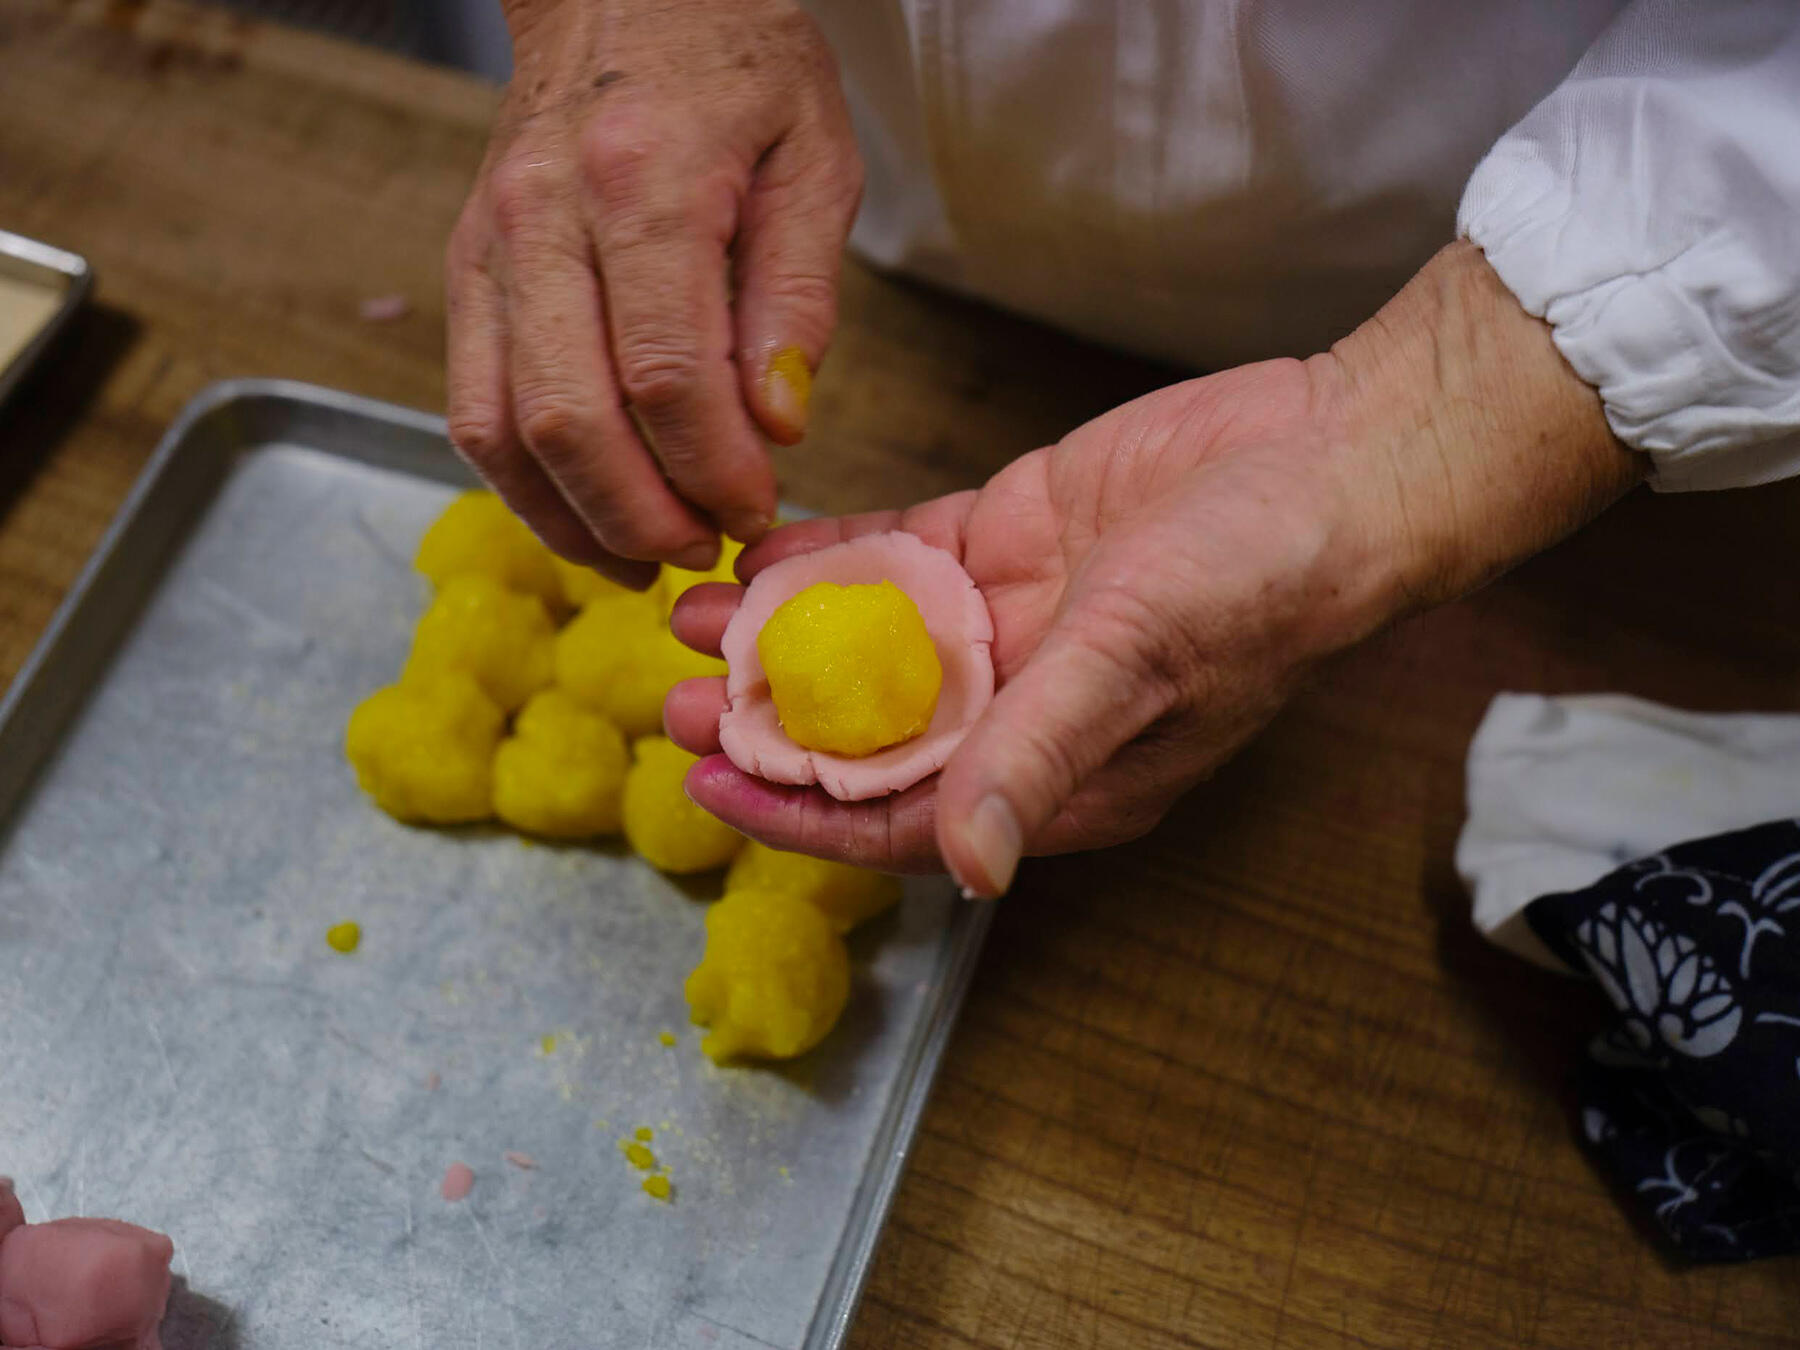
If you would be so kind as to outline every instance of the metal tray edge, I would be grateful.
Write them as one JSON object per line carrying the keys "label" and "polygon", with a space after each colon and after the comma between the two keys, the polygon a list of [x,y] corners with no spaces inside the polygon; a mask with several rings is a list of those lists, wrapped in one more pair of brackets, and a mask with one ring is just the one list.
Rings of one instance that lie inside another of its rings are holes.
{"label": "metal tray edge", "polygon": [[[428,413],[298,381],[270,378],[235,378],[208,384],[188,402],[163,434],[106,527],[88,559],[0,699],[0,745],[4,745],[20,711],[41,700],[46,679],[66,644],[70,644],[82,612],[106,582],[118,556],[143,522],[144,512],[197,425],[236,406],[265,401],[285,401],[384,421],[441,438],[446,434],[444,419]],[[55,725],[33,726],[24,757],[0,758],[0,823],[11,813],[8,803],[20,798],[66,730],[66,719],[86,698],[86,690],[70,699]]]}
{"label": "metal tray edge", "polygon": [[57,338],[92,292],[95,276],[93,267],[85,257],[27,237],[0,230],[0,252],[62,275],[69,280],[56,312],[33,339],[6,365],[0,368],[0,406],[4,403]]}
{"label": "metal tray edge", "polygon": [[421,411],[295,381],[269,378],[239,378],[214,382],[196,394],[169,425],[121,502],[88,559],[0,701],[0,725],[9,720],[80,609],[95,581],[119,546],[158,480],[162,477],[197,423],[230,405],[252,399],[271,398],[318,403],[403,423],[423,431],[445,435],[445,419]]}
{"label": "metal tray edge", "polygon": [[209,386],[191,400],[164,433],[103,532],[90,555],[0,701],[0,727],[9,722],[23,704],[93,588],[97,577],[103,572],[156,484],[194,424],[217,408],[242,396],[246,386],[259,385],[260,381],[222,381]]}
{"label": "metal tray edge", "polygon": [[906,1051],[902,1081],[897,1084],[894,1101],[883,1120],[875,1149],[883,1158],[862,1181],[837,1254],[830,1269],[817,1313],[802,1350],[842,1350],[860,1305],[875,1254],[911,1154],[912,1147],[953,1030],[972,982],[995,911],[992,902],[964,902],[946,933],[939,962],[936,996]]}

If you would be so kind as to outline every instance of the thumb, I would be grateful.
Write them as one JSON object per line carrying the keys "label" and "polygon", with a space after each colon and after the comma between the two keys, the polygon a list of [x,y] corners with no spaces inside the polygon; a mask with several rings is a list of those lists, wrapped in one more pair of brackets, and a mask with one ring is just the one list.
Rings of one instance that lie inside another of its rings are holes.
{"label": "thumb", "polygon": [[1160,693],[1132,659],[1140,639],[1122,625],[1110,632],[1069,615],[1056,625],[1024,667],[1002,689],[950,758],[939,779],[936,831],[939,850],[952,875],[970,898],[999,896],[1007,889],[1028,843],[1055,818],[1088,777],[1161,714]]}
{"label": "thumb", "polygon": [[861,170],[856,160],[791,137],[769,151],[746,198],[735,248],[739,366],[746,404],[763,431],[778,444],[794,444],[804,436],[808,419],[812,381],[835,327],[843,249],[860,194]]}

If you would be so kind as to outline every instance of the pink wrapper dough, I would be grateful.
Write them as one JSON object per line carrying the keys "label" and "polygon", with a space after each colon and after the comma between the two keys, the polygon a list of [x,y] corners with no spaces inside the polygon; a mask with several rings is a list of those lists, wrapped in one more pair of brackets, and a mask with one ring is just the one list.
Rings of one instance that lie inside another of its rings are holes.
{"label": "pink wrapper dough", "polygon": [[174,1244],[165,1235],[112,1219],[72,1218],[27,1225],[10,1183],[0,1177],[0,1345],[55,1350],[161,1350],[157,1330],[166,1309]]}
{"label": "pink wrapper dough", "polygon": [[[755,576],[720,643],[727,663],[727,708],[720,718],[720,747],[739,769],[774,783],[820,786],[836,799],[857,802],[909,788],[938,770],[993,698],[992,619],[982,594],[954,556],[907,533],[895,531],[861,537],[777,562]],[[781,727],[755,644],[762,628],[780,604],[816,583],[873,584],[889,579],[917,604],[943,667],[943,683],[931,723],[920,737],[861,758],[842,756],[800,747]]]}

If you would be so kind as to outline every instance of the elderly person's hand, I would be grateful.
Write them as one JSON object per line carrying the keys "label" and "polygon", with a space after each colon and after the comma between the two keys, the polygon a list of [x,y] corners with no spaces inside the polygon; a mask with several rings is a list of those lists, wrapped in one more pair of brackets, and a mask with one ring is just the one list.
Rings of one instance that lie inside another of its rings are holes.
{"label": "elderly person's hand", "polygon": [[775,487],[763,436],[788,444],[804,433],[809,382],[833,330],[841,253],[861,191],[861,169],[832,57],[820,33],[792,0],[508,0],[516,68],[486,159],[448,247],[449,427],[454,443],[511,506],[556,550],[635,584],[647,584],[656,559],[701,568],[716,555],[716,526],[745,541],[760,538],[774,515]]}
{"label": "elderly person's hand", "polygon": [[[851,804],[747,776],[717,752],[723,681],[689,681],[673,691],[664,712],[672,737],[705,758],[688,775],[689,794],[740,830],[773,845],[902,871],[947,867],[974,894],[1005,890],[1021,855],[1083,849],[1131,839],[1149,829],[1179,796],[1254,734],[1319,663],[1411,610],[1456,596],[1578,526],[1631,486],[1644,469],[1610,434],[1597,397],[1560,358],[1544,325],[1525,314],[1471,246],[1448,248],[1372,321],[1322,357],[1251,365],[1165,389],[1117,409],[1008,467],[982,488],[893,513],[800,523],[780,530],[741,559],[745,578],[777,559],[868,531],[903,528],[959,556],[993,611],[999,692],[937,777],[889,799]],[[692,590],[675,612],[677,633],[713,652],[741,590],[712,585]]]}

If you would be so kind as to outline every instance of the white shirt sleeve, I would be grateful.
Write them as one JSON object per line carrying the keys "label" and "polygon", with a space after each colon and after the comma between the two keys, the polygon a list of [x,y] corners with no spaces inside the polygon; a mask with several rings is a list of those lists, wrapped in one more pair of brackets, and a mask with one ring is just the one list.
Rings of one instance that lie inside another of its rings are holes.
{"label": "white shirt sleeve", "polygon": [[1577,372],[1599,390],[1615,434],[1652,456],[1655,486],[1666,491],[1751,485],[1800,474],[1800,4],[1792,0],[1636,0],[1606,29],[1562,83],[1490,150],[1468,181],[1459,212],[1459,232],[1477,244],[1524,307],[1552,324],[1555,343]]}

